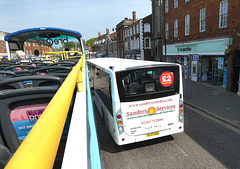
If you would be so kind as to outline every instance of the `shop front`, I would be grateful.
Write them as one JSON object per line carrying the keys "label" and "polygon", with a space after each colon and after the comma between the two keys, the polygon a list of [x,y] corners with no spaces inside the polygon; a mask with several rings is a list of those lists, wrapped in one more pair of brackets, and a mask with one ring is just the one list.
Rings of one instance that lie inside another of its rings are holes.
{"label": "shop front", "polygon": [[214,85],[221,85],[226,88],[227,74],[227,70],[228,56],[224,53],[229,47],[229,38],[222,38],[220,39],[213,39],[201,41],[197,41],[186,43],[167,45],[167,54],[166,61],[169,62],[178,63],[182,65],[183,77],[186,79],[190,78],[192,81],[199,82],[206,82],[210,83]]}

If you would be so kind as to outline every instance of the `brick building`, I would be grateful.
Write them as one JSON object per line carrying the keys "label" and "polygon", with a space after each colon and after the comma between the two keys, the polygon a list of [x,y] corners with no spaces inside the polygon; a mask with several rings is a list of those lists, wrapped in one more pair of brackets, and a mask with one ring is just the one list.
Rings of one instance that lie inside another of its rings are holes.
{"label": "brick building", "polygon": [[164,12],[165,14],[164,33],[166,40],[166,61],[171,62],[179,62],[183,67],[183,72],[186,79],[190,73],[192,81],[207,81],[214,85],[220,85],[224,87],[229,91],[237,92],[238,88],[240,60],[240,21],[238,17],[240,9],[240,1],[226,0],[211,0],[207,1],[187,0],[165,0]]}
{"label": "brick building", "polygon": [[136,13],[137,12],[133,11],[133,18],[131,19],[126,18],[122,21],[116,26],[117,34],[118,55],[120,58],[135,59],[147,60],[151,60],[151,48],[152,28],[152,15],[150,15],[142,19],[136,19]]}
{"label": "brick building", "polygon": [[115,32],[111,34],[110,35],[109,30],[107,27],[106,32],[107,33],[102,35],[100,34],[102,33],[98,32],[98,36],[95,41],[92,47],[92,52],[96,53],[96,57],[117,57],[117,33]]}
{"label": "brick building", "polygon": [[25,41],[24,44],[24,51],[26,54],[26,56],[27,58],[32,56],[33,54],[34,56],[34,51],[37,50],[38,50],[40,55],[45,55],[45,52],[52,52],[53,50],[51,45],[44,44],[40,44],[35,42]]}
{"label": "brick building", "polygon": [[128,19],[127,17],[119,23],[116,25],[117,39],[117,54],[119,58],[125,58],[124,49],[125,41],[124,43],[125,39],[124,35],[125,31],[124,33],[125,28],[127,28],[127,27],[135,22],[136,22],[136,13],[137,12],[133,11],[132,16],[133,14],[132,19]]}

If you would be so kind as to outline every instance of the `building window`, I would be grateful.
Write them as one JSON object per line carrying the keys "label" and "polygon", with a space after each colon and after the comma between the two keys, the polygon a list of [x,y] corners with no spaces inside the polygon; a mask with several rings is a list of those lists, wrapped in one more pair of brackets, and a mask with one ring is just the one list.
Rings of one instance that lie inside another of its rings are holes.
{"label": "building window", "polygon": [[228,0],[225,0],[220,2],[219,18],[219,28],[223,28],[227,27],[227,21],[228,7]]}
{"label": "building window", "polygon": [[28,46],[30,46],[30,42],[28,42]]}
{"label": "building window", "polygon": [[174,0],[174,8],[178,8],[178,0]]}
{"label": "building window", "polygon": [[133,35],[135,35],[135,25],[133,28]]}
{"label": "building window", "polygon": [[165,13],[168,13],[169,9],[168,11],[168,0],[165,0]]}
{"label": "building window", "polygon": [[137,35],[139,32],[139,24],[137,24],[136,31]]}
{"label": "building window", "polygon": [[30,49],[29,52],[30,56],[32,54]]}
{"label": "building window", "polygon": [[206,8],[204,8],[200,10],[200,26],[199,29],[200,27],[200,32],[205,32],[206,18]]}
{"label": "building window", "polygon": [[33,46],[35,46],[35,43],[33,43]]}
{"label": "building window", "polygon": [[132,28],[130,28],[130,38],[132,35]]}
{"label": "building window", "polygon": [[147,37],[144,39],[145,49],[151,49],[151,38]]}
{"label": "building window", "polygon": [[190,33],[190,14],[189,14],[185,16],[185,35],[189,35]]}
{"label": "building window", "polygon": [[28,50],[25,51],[28,56]]}
{"label": "building window", "polygon": [[169,39],[169,27],[167,22],[165,25],[165,38],[168,39]]}
{"label": "building window", "polygon": [[191,1],[189,0],[185,0],[185,3]]}
{"label": "building window", "polygon": [[149,23],[145,23],[144,26],[144,33],[148,32],[152,32],[150,30],[150,24]]}
{"label": "building window", "polygon": [[174,38],[177,38],[178,36],[178,19],[174,20]]}
{"label": "building window", "polygon": [[27,46],[27,42],[25,42],[25,46]]}

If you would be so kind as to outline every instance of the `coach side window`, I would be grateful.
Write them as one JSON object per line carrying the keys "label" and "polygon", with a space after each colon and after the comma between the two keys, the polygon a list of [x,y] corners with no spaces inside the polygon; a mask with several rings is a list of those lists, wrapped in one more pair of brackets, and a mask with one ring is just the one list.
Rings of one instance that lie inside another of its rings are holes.
{"label": "coach side window", "polygon": [[111,115],[113,115],[112,104],[111,86],[111,82],[110,75],[103,71],[99,69],[98,69],[96,73],[96,77],[94,83],[94,88],[103,102],[104,104],[107,108]]}

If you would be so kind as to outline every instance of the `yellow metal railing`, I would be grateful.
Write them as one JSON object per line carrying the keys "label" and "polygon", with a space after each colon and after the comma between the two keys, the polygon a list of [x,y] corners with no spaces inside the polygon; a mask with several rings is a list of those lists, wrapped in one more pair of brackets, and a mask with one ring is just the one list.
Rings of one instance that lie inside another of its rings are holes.
{"label": "yellow metal railing", "polygon": [[[75,87],[76,83],[80,84],[82,81],[81,76],[80,78],[81,73],[80,69],[84,61],[85,56],[83,53],[82,57],[83,59],[79,60],[78,64],[75,66],[59,89],[46,108],[40,119],[36,123],[31,130],[23,142],[17,150],[4,169],[52,169],[55,159],[61,137],[70,104]],[[83,86],[82,88],[81,85],[77,85],[81,88],[77,90],[83,90]]]}
{"label": "yellow metal railing", "polygon": [[68,56],[69,53],[79,54],[77,55],[81,56],[82,54],[82,52],[76,51],[59,51],[55,52],[45,52],[46,58],[49,59],[47,56],[48,55],[54,55],[61,56],[62,61],[63,60],[65,56],[66,59],[71,58],[78,57],[76,56]]}

